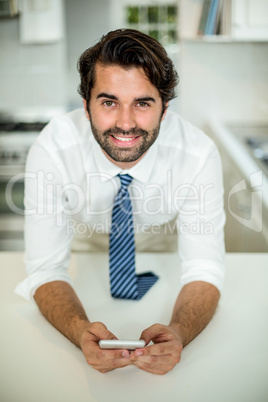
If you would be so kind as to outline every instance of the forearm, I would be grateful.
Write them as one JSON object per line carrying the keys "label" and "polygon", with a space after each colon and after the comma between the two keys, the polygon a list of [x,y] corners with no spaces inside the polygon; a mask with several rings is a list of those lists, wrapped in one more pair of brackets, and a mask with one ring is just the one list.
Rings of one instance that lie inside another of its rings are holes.
{"label": "forearm", "polygon": [[34,298],[41,311],[48,321],[71,341],[81,349],[89,365],[101,372],[105,372],[132,364],[127,351],[122,356],[122,350],[115,350],[101,351],[98,344],[100,339],[116,339],[115,335],[109,331],[103,323],[99,322],[90,323],[87,317],[84,309],[81,303],[73,289],[68,283],[61,281],[55,281],[44,285],[37,289]]}
{"label": "forearm", "polygon": [[188,284],[183,287],[176,301],[171,319],[170,326],[176,330],[182,342],[183,346],[185,346],[190,342],[204,329],[211,319],[216,309],[220,296],[220,294],[216,287],[206,282],[196,281]]}
{"label": "forearm", "polygon": [[83,331],[89,323],[89,322],[84,309],[74,290],[67,282],[59,281],[55,281],[43,285],[37,289],[34,298],[40,310],[47,320],[73,343],[79,347],[80,347],[80,340]]}

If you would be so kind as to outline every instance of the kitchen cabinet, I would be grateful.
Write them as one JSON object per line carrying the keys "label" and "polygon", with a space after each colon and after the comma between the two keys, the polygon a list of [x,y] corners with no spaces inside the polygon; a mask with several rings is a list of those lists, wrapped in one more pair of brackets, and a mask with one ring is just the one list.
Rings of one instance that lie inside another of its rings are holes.
{"label": "kitchen cabinet", "polygon": [[55,0],[51,1],[47,0],[22,0],[19,20],[20,32],[20,41],[24,44],[35,44],[56,42],[64,38],[64,17],[63,0]]}
{"label": "kitchen cabinet", "polygon": [[234,39],[249,40],[268,40],[268,0],[232,0],[232,30],[231,34]]}

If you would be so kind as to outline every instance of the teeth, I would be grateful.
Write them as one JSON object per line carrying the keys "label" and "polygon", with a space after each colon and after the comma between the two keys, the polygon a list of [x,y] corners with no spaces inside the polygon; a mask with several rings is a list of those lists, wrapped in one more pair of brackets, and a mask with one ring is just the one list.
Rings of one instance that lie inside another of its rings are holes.
{"label": "teeth", "polygon": [[131,138],[127,137],[118,137],[114,135],[113,136],[114,138],[121,141],[126,142],[128,142],[134,139],[136,137],[129,137]]}

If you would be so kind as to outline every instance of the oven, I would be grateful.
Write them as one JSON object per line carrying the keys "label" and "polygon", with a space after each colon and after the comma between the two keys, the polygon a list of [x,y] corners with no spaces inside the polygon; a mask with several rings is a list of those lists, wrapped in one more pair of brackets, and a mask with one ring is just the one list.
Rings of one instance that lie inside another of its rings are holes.
{"label": "oven", "polygon": [[13,117],[11,118],[0,114],[0,251],[24,251],[24,245],[23,235],[24,229],[24,175],[26,159],[29,150],[36,137],[47,123],[47,121],[26,121],[20,117],[20,121]]}

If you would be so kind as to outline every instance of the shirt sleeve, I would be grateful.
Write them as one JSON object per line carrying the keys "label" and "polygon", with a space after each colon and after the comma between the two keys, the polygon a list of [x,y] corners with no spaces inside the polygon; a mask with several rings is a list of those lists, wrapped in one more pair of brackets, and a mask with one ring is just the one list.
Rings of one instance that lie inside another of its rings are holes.
{"label": "shirt sleeve", "polygon": [[221,160],[216,146],[213,143],[207,156],[201,160],[197,170],[198,172],[193,182],[187,188],[178,218],[179,248],[182,269],[181,282],[182,286],[193,281],[203,281],[213,284],[221,292],[223,287],[225,270],[224,265],[225,250],[224,239],[224,232],[225,216],[223,204],[223,196],[224,192],[222,174]]}
{"label": "shirt sleeve", "polygon": [[68,270],[70,259],[70,253],[72,237],[72,233],[67,231],[66,219],[63,213],[64,206],[63,179],[60,168],[48,151],[43,148],[40,144],[36,143],[31,149],[27,159],[25,175],[25,195],[24,199],[25,209],[25,228],[24,232],[25,240],[25,254],[24,259],[26,267],[27,277],[24,281],[20,282],[14,292],[31,301],[37,288],[46,283],[58,280],[65,281],[71,284],[71,280],[68,274]]}

